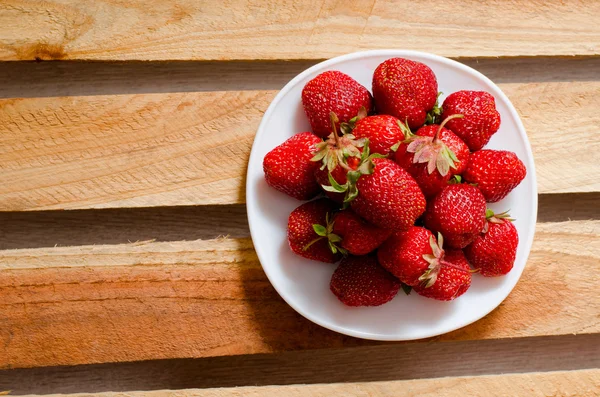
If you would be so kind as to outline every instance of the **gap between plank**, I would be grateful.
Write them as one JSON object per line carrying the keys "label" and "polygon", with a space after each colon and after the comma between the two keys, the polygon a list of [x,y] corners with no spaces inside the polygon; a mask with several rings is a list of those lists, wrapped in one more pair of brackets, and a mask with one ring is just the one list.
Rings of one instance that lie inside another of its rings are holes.
{"label": "gap between plank", "polygon": [[[183,61],[161,62],[89,62],[67,61],[45,62],[0,62],[0,98],[73,96],[211,91],[266,90],[278,90],[296,75],[321,60],[274,61],[215,61],[205,62]],[[497,83],[557,82],[572,81],[596,81],[600,79],[600,57],[506,57],[502,58],[455,58],[459,61],[478,70]]]}
{"label": "gap between plank", "polygon": [[[123,244],[138,241],[153,240],[157,241],[206,240],[224,236],[235,238],[250,237],[244,204],[224,205],[160,207],[25,212],[0,212],[0,249],[36,248],[58,246],[77,246],[97,244]],[[600,193],[577,193],[539,195],[538,222],[558,222],[599,219],[600,215],[596,205],[600,200]]]}
{"label": "gap between plank", "polygon": [[476,341],[416,343],[325,350],[192,359],[159,360],[142,362],[8,370],[0,372],[0,390],[12,390],[11,395],[88,392],[93,393],[108,391],[121,392],[136,390],[150,390],[275,385],[381,381],[512,373],[541,372],[598,368],[600,364],[600,334],[592,334]]}

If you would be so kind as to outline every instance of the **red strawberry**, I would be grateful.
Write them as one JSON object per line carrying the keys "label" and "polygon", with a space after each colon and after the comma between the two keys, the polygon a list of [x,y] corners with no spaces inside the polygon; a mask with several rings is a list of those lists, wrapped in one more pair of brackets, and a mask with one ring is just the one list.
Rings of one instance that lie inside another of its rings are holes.
{"label": "red strawberry", "polygon": [[382,266],[406,285],[413,286],[420,283],[419,278],[423,275],[430,265],[428,261],[424,259],[424,255],[432,255],[432,250],[431,241],[435,241],[433,234],[425,228],[413,226],[406,231],[393,233],[390,238],[383,243],[377,252],[379,262]]}
{"label": "red strawberry", "polygon": [[466,292],[470,286],[472,277],[469,264],[461,250],[445,250],[444,257],[439,266],[434,269],[438,269],[435,278],[428,276],[428,281],[414,286],[413,289],[420,295],[438,300],[447,301],[453,300]]}
{"label": "red strawberry", "polygon": [[[329,179],[329,173],[339,185],[347,185],[347,175],[348,171],[340,166],[338,166],[330,172],[327,168],[317,168],[315,171],[315,177],[318,184],[322,187],[331,186]],[[345,196],[345,192],[339,192],[325,191],[326,195],[332,200],[339,204],[343,203]]]}
{"label": "red strawberry", "polygon": [[390,235],[391,231],[381,229],[369,224],[350,210],[344,210],[333,215],[333,220],[329,214],[326,217],[326,222],[325,226],[321,224],[314,224],[313,228],[317,235],[322,237],[327,238],[330,249],[335,254],[339,252],[345,255],[349,253],[355,255],[365,255],[378,248]]}
{"label": "red strawberry", "polygon": [[465,180],[470,183],[475,183],[481,191],[488,202],[496,202],[507,196],[526,176],[526,170],[525,166],[515,153],[507,151],[489,150],[481,150],[471,154],[469,158],[469,163],[467,168],[463,175]]}
{"label": "red strawberry", "polygon": [[400,284],[397,280],[377,263],[375,257],[371,256],[354,257],[350,256],[343,259],[333,274],[331,279],[330,286],[331,291],[336,295],[341,302],[348,306],[379,306],[392,300],[399,290]]}
{"label": "red strawberry", "polygon": [[365,173],[356,181],[357,195],[351,203],[352,209],[359,215],[371,223],[384,229],[405,230],[412,226],[424,211],[426,203],[425,198],[418,185],[409,173],[390,159],[375,158],[371,161],[374,167],[371,173]]}
{"label": "red strawberry", "polygon": [[391,58],[380,64],[374,71],[372,87],[377,109],[379,113],[391,115],[403,121],[407,121],[410,128],[418,128],[426,122],[427,114],[436,104],[438,87],[436,78],[432,70],[427,66],[419,62],[401,58]]}
{"label": "red strawberry", "polygon": [[427,228],[434,232],[443,234],[448,246],[452,248],[463,248],[473,241],[483,229],[485,225],[486,202],[484,197],[477,187],[466,184],[453,184],[446,187],[428,203],[424,219],[424,223]]}
{"label": "red strawberry", "polygon": [[330,248],[328,239],[318,234],[315,225],[322,225],[327,223],[328,214],[336,209],[335,204],[327,199],[319,199],[302,204],[289,215],[287,232],[289,245],[293,252],[308,259],[316,260],[329,263],[333,263],[339,260],[340,255],[332,252]]}
{"label": "red strawberry", "polygon": [[302,92],[302,102],[304,110],[310,122],[313,133],[323,138],[327,137],[331,134],[330,113],[332,112],[336,114],[341,122],[347,122],[358,114],[361,107],[364,107],[369,113],[372,109],[372,102],[371,95],[367,89],[349,76],[339,71],[327,71],[320,74],[306,84]]}
{"label": "red strawberry", "polygon": [[379,228],[368,223],[353,212],[352,210],[348,209],[335,214],[333,221],[333,233],[341,238],[340,246],[352,255],[365,255],[377,249],[391,234],[390,230]]}
{"label": "red strawberry", "polygon": [[405,140],[405,134],[404,129],[409,130],[406,126],[393,116],[385,115],[375,115],[360,119],[356,122],[352,133],[357,138],[365,138],[369,140],[371,152],[386,155],[390,154],[390,148],[398,142]]}
{"label": "red strawberry", "polygon": [[518,234],[516,229],[508,215],[504,213],[496,215],[489,209],[486,214],[487,218],[486,230],[473,241],[470,245],[465,248],[464,252],[467,258],[474,268],[478,269],[482,275],[487,277],[507,274],[513,267],[516,256],[516,252],[518,243]]}
{"label": "red strawberry", "polygon": [[271,186],[280,191],[300,200],[307,200],[316,196],[320,191],[320,187],[314,178],[314,172],[318,168],[318,164],[311,161],[313,153],[316,149],[316,145],[323,141],[319,137],[309,132],[303,132],[293,136],[269,152],[263,159],[263,168],[265,175],[266,182]]}
{"label": "red strawberry", "polygon": [[443,126],[452,119],[462,117],[462,115],[454,115],[447,118],[439,125],[434,124],[422,127],[417,131],[416,135],[409,134],[406,140],[398,145],[393,159],[411,174],[416,180],[427,198],[433,197],[447,185],[452,176],[462,173],[466,167],[469,156],[469,149],[461,139]]}
{"label": "red strawberry", "polygon": [[455,114],[463,114],[465,118],[451,120],[447,125],[448,128],[462,139],[473,152],[479,150],[488,143],[491,137],[500,128],[500,115],[496,109],[494,97],[489,93],[482,91],[459,91],[449,95],[443,103],[442,108],[443,108],[442,119]]}
{"label": "red strawberry", "polygon": [[337,184],[341,186],[349,186],[347,176],[348,172],[357,171],[363,159],[363,146],[368,143],[364,140],[356,140],[354,136],[350,133],[339,136],[336,126],[340,121],[335,114],[331,112],[330,117],[332,127],[332,131],[327,140],[317,145],[315,154],[311,161],[322,163],[320,167],[315,170],[315,177],[318,184],[324,188],[328,197],[340,204],[344,201],[345,194],[331,189],[327,190],[326,187],[331,187],[330,175]]}

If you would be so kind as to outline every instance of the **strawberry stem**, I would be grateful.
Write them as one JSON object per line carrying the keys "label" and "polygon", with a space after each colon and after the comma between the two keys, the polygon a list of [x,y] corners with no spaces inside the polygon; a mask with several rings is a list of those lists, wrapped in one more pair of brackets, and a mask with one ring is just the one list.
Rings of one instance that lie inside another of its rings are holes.
{"label": "strawberry stem", "polygon": [[312,245],[326,237],[321,236],[317,238],[308,243],[308,244],[301,249],[304,251],[305,251],[309,249]]}
{"label": "strawberry stem", "polygon": [[338,136],[336,125],[339,121],[339,119],[334,112],[330,112],[330,119],[332,126],[332,128],[336,145],[336,147],[341,148],[341,144],[339,134]]}
{"label": "strawberry stem", "polygon": [[[509,222],[514,222],[515,220],[516,219],[510,217],[509,213],[508,213],[510,210],[505,211],[501,213],[495,214],[490,208],[486,209],[486,220],[491,223],[500,224],[501,224],[508,221]],[[487,232],[488,225],[486,222],[486,226],[484,229],[484,233]]]}
{"label": "strawberry stem", "polygon": [[438,130],[437,130],[432,142],[437,142],[439,135],[441,131],[444,127],[447,122],[453,119],[462,118],[465,116],[461,114],[455,114],[450,116],[449,116],[440,123]]}

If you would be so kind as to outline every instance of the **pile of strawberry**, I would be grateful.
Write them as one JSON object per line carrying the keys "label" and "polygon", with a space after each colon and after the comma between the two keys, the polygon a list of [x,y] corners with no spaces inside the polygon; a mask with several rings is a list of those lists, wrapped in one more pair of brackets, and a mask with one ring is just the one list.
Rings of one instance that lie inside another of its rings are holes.
{"label": "pile of strawberry", "polygon": [[501,124],[492,94],[478,91],[460,91],[450,94],[440,108],[437,79],[432,70],[422,63],[400,58],[391,58],[380,64],[373,73],[372,94],[350,76],[338,71],[326,71],[307,83],[302,92],[302,103],[312,129],[292,137],[266,155],[263,164],[266,181],[270,186],[299,200],[310,200],[324,192],[325,196],[301,205],[290,214],[287,229],[289,245],[293,252],[305,258],[328,263],[340,262],[331,279],[330,290],[345,304],[351,306],[377,306],[390,301],[402,287],[408,294],[411,289],[420,295],[440,300],[452,300],[466,292],[471,283],[472,273],[477,271],[484,277],[505,275],[513,268],[518,241],[517,231],[506,213],[494,214],[485,204],[501,200],[525,178],[526,168],[513,152],[483,149]]}

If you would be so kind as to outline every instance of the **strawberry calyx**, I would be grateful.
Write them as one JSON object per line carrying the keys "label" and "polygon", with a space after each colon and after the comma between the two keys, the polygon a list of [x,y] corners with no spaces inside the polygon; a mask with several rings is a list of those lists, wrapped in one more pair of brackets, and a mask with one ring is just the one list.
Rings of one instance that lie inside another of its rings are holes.
{"label": "strawberry calyx", "polygon": [[407,120],[403,123],[402,121],[398,120],[397,119],[397,123],[400,129],[404,135],[404,140],[398,142],[389,149],[395,152],[396,152],[401,144],[405,143],[409,143],[413,141],[414,137],[416,137],[416,136],[409,128]]}
{"label": "strawberry calyx", "polygon": [[454,175],[448,182],[448,184],[458,184],[462,183],[462,176],[460,175]]}
{"label": "strawberry calyx", "polygon": [[452,119],[465,117],[462,115],[456,114],[448,117],[441,123],[434,137],[420,136],[414,136],[407,148],[407,152],[414,153],[413,159],[413,163],[427,163],[427,170],[430,175],[437,169],[440,175],[446,176],[451,168],[456,169],[456,163],[458,160],[454,152],[443,142],[439,139],[439,135],[445,124]]}
{"label": "strawberry calyx", "polygon": [[440,105],[439,107],[439,98],[442,94],[442,92],[438,92],[436,99],[436,101],[433,107],[427,114],[426,118],[425,125],[437,124],[439,117],[442,115],[443,111],[441,107]]}
{"label": "strawberry calyx", "polygon": [[465,272],[476,272],[477,270],[474,271],[468,270],[458,267],[444,259],[445,255],[445,252],[443,248],[443,237],[441,233],[437,234],[437,243],[433,235],[431,236],[429,242],[432,249],[432,254],[424,254],[423,259],[429,263],[428,269],[420,276],[418,280],[424,283],[424,287],[428,288],[434,285],[443,266],[450,267]]}
{"label": "strawberry calyx", "polygon": [[376,153],[371,154],[369,148],[369,140],[365,139],[360,161],[355,169],[348,170],[346,175],[347,181],[342,185],[339,184],[332,175],[329,169],[328,178],[330,185],[322,185],[322,188],[326,191],[336,193],[346,193],[343,203],[345,209],[349,204],[349,203],[357,197],[359,193],[356,184],[359,178],[363,175],[369,175],[374,172],[375,166],[373,159],[378,158],[385,158],[386,156]]}
{"label": "strawberry calyx", "polygon": [[443,249],[443,237],[440,232],[438,234],[437,243],[434,237],[435,236],[431,236],[429,242],[432,250],[432,254],[424,254],[423,259],[429,263],[428,269],[420,276],[418,280],[424,283],[426,289],[427,288],[431,287],[436,281],[440,271],[445,252]]}
{"label": "strawberry calyx", "polygon": [[410,295],[411,291],[412,291],[412,287],[406,284],[401,282],[401,288],[406,295]]}
{"label": "strawberry calyx", "polygon": [[330,220],[329,212],[326,215],[326,226],[318,224],[313,224],[313,231],[320,237],[318,237],[307,244],[303,249],[305,251],[309,249],[313,244],[325,238],[327,239],[328,245],[333,254],[341,253],[343,255],[347,255],[349,251],[337,245],[343,239],[338,235],[333,232],[334,220]]}
{"label": "strawberry calyx", "polygon": [[321,170],[327,168],[329,172],[333,171],[338,165],[348,171],[352,171],[356,169],[358,163],[362,156],[360,148],[364,147],[366,139],[357,139],[351,134],[345,134],[341,136],[338,134],[336,126],[340,119],[331,111],[330,118],[332,125],[332,132],[326,140],[316,145],[316,149],[311,160],[315,162],[322,161]]}
{"label": "strawberry calyx", "polygon": [[347,122],[344,122],[340,123],[340,129],[343,134],[351,134],[353,130],[356,126],[356,123],[360,120],[364,118],[368,115],[367,109],[363,106],[362,105],[356,116],[352,118]]}
{"label": "strawberry calyx", "polygon": [[495,214],[489,207],[486,211],[486,218],[487,222],[486,222],[482,233],[486,233],[489,229],[489,223],[500,224],[504,223],[508,221],[511,222],[515,221],[515,219],[510,217],[509,213],[510,209],[501,213]]}

